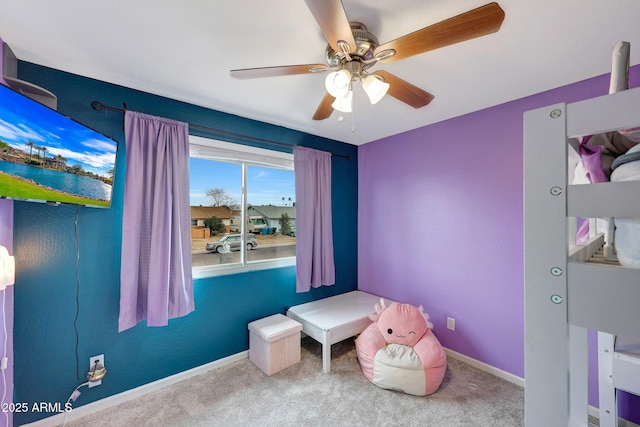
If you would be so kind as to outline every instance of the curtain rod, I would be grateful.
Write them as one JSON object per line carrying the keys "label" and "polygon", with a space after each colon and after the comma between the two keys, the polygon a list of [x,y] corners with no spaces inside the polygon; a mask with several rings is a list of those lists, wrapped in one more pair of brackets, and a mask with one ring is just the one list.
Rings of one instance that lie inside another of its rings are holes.
{"label": "curtain rod", "polygon": [[[251,140],[252,141],[261,142],[290,148],[294,147],[291,145],[275,141],[258,138],[240,134],[225,131],[213,128],[188,123],[189,128],[203,131],[211,133],[234,137]],[[103,110],[123,113],[127,110],[126,103],[123,103],[123,108],[119,108],[107,106],[98,101],[95,100],[90,103],[92,108],[97,111],[103,111]],[[349,160],[352,158],[348,155],[343,155],[331,152],[330,153],[334,156],[340,157]]]}

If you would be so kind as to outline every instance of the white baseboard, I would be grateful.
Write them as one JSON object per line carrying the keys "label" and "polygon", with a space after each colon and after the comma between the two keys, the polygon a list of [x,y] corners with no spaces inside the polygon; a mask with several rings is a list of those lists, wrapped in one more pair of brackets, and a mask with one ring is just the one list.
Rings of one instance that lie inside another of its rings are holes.
{"label": "white baseboard", "polygon": [[135,388],[76,408],[67,413],[60,413],[22,426],[35,427],[46,427],[62,425],[64,421],[69,422],[97,412],[140,397],[146,394],[157,391],[163,388],[190,378],[241,360],[248,358],[249,352],[247,350],[197,367]]}
{"label": "white baseboard", "polygon": [[518,376],[467,356],[452,350],[445,348],[444,349],[448,357],[452,357],[480,370],[491,374],[499,378],[503,379],[521,387],[525,387],[525,380]]}

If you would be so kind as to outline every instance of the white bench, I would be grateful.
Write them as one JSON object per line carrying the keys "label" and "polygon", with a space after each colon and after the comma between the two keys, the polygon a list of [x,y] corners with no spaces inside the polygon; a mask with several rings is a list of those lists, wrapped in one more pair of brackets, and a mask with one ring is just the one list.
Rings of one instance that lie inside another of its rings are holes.
{"label": "white bench", "polygon": [[323,372],[330,373],[331,345],[358,334],[364,330],[372,322],[368,316],[375,311],[375,304],[380,302],[380,297],[360,291],[353,291],[347,293],[326,298],[291,307],[287,311],[288,317],[301,323],[303,332],[322,344]]}

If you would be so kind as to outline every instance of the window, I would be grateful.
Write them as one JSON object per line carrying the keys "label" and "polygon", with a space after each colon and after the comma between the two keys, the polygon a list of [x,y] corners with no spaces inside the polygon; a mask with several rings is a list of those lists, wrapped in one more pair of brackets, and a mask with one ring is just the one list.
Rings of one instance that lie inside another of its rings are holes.
{"label": "window", "polygon": [[292,154],[190,136],[190,189],[192,265],[194,278],[207,277],[245,271],[291,265],[295,265],[296,240],[295,233],[295,184]]}

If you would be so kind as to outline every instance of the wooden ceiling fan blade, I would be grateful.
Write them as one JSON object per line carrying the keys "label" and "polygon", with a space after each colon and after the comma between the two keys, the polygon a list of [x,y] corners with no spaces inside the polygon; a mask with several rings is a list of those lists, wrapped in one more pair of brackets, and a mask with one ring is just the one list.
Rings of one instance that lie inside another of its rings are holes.
{"label": "wooden ceiling fan blade", "polygon": [[325,94],[313,117],[313,120],[323,120],[329,118],[333,111],[332,103],[334,102],[335,98],[328,93]]}
{"label": "wooden ceiling fan blade", "polygon": [[448,19],[406,35],[377,47],[374,55],[380,55],[384,52],[390,50],[395,51],[395,55],[386,57],[380,60],[386,63],[395,61],[418,54],[493,33],[499,30],[504,19],[505,14],[498,4],[494,2]]}
{"label": "wooden ceiling fan blade", "polygon": [[427,105],[434,99],[434,96],[427,92],[385,71],[377,71],[373,74],[382,77],[384,81],[390,85],[387,94],[417,109]]}
{"label": "wooden ceiling fan blade", "polygon": [[350,25],[343,6],[341,0],[305,0],[308,7],[318,23],[331,47],[337,52],[343,52],[338,41],[345,41],[348,45],[347,52],[343,53],[349,53],[355,50],[356,45]]}
{"label": "wooden ceiling fan blade", "polygon": [[231,70],[230,75],[235,78],[240,79],[248,79],[268,77],[273,77],[289,75],[313,73],[318,73],[326,71],[330,68],[324,64],[307,64],[303,65],[279,66]]}

